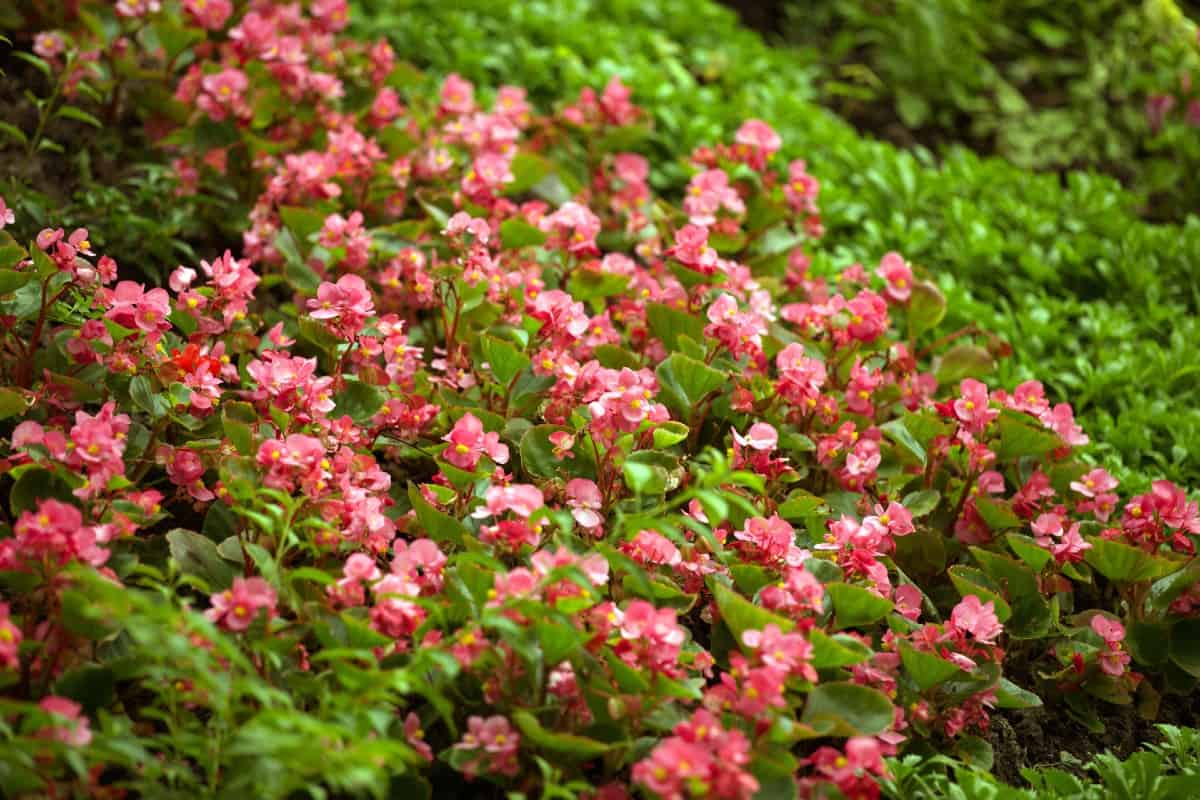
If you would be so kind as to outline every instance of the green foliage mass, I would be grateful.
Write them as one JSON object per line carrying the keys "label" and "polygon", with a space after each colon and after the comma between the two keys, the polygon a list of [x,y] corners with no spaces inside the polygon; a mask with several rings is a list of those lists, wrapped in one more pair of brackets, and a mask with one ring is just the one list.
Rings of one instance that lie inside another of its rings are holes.
{"label": "green foliage mass", "polygon": [[652,178],[661,189],[685,181],[687,153],[698,143],[722,140],[748,116],[766,120],[780,132],[787,156],[806,159],[820,181],[826,234],[817,257],[873,264],[892,248],[936,273],[962,323],[976,322],[1011,341],[1015,356],[1002,366],[1007,378],[1040,377],[1054,400],[1072,402],[1085,429],[1103,445],[1095,455],[1128,482],[1159,475],[1194,485],[1200,477],[1200,411],[1191,399],[1197,372],[1192,355],[1200,338],[1195,312],[1200,305],[1200,220],[1157,226],[1139,218],[1137,197],[1106,176],[1076,171],[1060,176],[1036,174],[998,158],[986,158],[952,146],[940,160],[923,148],[905,150],[857,134],[847,123],[815,103],[817,68],[800,51],[767,47],[758,36],[739,27],[734,13],[711,2],[672,0],[650,4],[627,0],[546,0],[522,4],[467,0],[450,6],[430,0],[360,0],[356,19],[364,35],[386,35],[401,56],[437,77],[455,71],[485,87],[509,83],[526,86],[538,103],[553,103],[618,74],[654,116],[654,132],[635,145],[659,167]]}

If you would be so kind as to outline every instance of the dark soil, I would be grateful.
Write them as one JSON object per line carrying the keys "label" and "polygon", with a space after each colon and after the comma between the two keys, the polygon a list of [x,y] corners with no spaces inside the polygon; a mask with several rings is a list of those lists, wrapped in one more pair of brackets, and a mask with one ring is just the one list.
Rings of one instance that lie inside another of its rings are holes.
{"label": "dark soil", "polygon": [[1078,771],[1071,763],[1064,763],[1063,754],[1068,754],[1081,762],[1086,762],[1096,755],[1107,751],[1123,759],[1160,738],[1155,725],[1197,726],[1200,722],[1200,697],[1193,695],[1185,697],[1164,697],[1157,719],[1149,721],[1139,714],[1135,706],[1115,706],[1095,701],[1105,724],[1105,732],[1098,734],[1090,731],[1068,715],[1065,709],[1053,706],[995,713],[992,717],[989,738],[996,754],[992,774],[1011,785],[1024,786],[1021,768],[1055,766],[1072,771]]}

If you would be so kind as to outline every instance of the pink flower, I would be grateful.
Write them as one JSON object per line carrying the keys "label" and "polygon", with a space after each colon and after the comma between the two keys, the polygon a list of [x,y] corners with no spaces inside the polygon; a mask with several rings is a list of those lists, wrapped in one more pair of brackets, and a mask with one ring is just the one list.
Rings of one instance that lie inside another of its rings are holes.
{"label": "pink flower", "polygon": [[507,445],[500,443],[498,434],[484,431],[482,422],[472,414],[466,413],[455,424],[451,431],[442,439],[450,444],[442,453],[442,457],[453,466],[469,471],[474,470],[481,456],[486,453],[495,464],[506,464],[510,455]]}
{"label": "pink flower", "polygon": [[567,482],[564,490],[566,503],[572,510],[572,514],[577,523],[585,529],[595,528],[603,522],[602,518],[598,512],[602,509],[603,499],[598,486],[592,480],[581,478],[575,478]]}
{"label": "pink flower", "polygon": [[682,558],[680,551],[671,541],[661,534],[650,530],[642,530],[630,541],[621,544],[621,551],[642,565],[654,565],[676,566],[681,562]]}
{"label": "pink flower", "polygon": [[755,119],[751,119],[744,122],[735,135],[735,143],[742,147],[747,157],[747,161],[754,169],[762,169],[765,165],[768,158],[780,149],[782,142],[778,134],[765,122]]}
{"label": "pink flower", "polygon": [[768,423],[759,422],[752,425],[743,438],[734,428],[733,435],[734,441],[740,446],[764,452],[772,452],[778,445],[778,434],[775,428]]}
{"label": "pink flower", "polygon": [[990,408],[987,387],[982,383],[974,379],[964,379],[960,385],[961,396],[953,402],[953,411],[955,416],[969,432],[975,435],[981,434],[986,428],[999,414],[999,410]]}
{"label": "pink flower", "polygon": [[232,3],[228,0],[184,0],[184,9],[196,25],[211,31],[218,31],[222,29],[233,11]]}
{"label": "pink flower", "polygon": [[740,730],[723,728],[721,719],[704,707],[693,713],[691,718],[677,724],[672,731],[673,735],[661,741],[647,757],[634,765],[631,775],[633,782],[645,787],[663,800],[682,800],[686,797],[710,797],[714,800],[750,800],[759,790],[759,782],[744,768],[750,761],[750,742]]}
{"label": "pink flower", "polygon": [[1118,677],[1124,673],[1130,660],[1130,655],[1122,649],[1121,644],[1126,634],[1125,628],[1121,623],[1102,614],[1098,614],[1092,617],[1090,628],[1105,641],[1105,647],[1098,656],[1098,662],[1103,672],[1114,677]]}
{"label": "pink flower", "polygon": [[995,613],[993,601],[982,603],[976,595],[967,595],[953,609],[950,621],[951,628],[964,635],[969,634],[979,643],[991,645],[995,643],[995,638],[1004,631]]}
{"label": "pink flower", "polygon": [[206,613],[207,617],[228,630],[239,632],[248,629],[257,616],[260,610],[266,610],[268,619],[274,615],[277,597],[273,588],[262,578],[245,578],[239,577],[234,579],[232,588],[210,596],[211,607]]}
{"label": "pink flower", "polygon": [[331,328],[347,339],[353,338],[362,328],[367,318],[374,314],[373,297],[363,278],[350,274],[341,276],[335,285],[324,281],[318,288],[317,297],[307,301],[311,318],[328,321]]}
{"label": "pink flower", "polygon": [[921,591],[915,586],[911,584],[903,584],[895,588],[893,595],[896,611],[906,618],[915,621],[919,618],[922,612],[923,597]]}
{"label": "pink flower", "polygon": [[15,670],[19,669],[19,649],[23,636],[21,629],[12,621],[8,604],[0,601],[0,668]]}
{"label": "pink flower", "polygon": [[506,486],[489,486],[485,496],[485,504],[476,510],[472,516],[481,518],[489,516],[499,516],[509,509],[521,517],[527,518],[535,511],[544,505],[544,494],[535,486],[524,484],[515,484]]}
{"label": "pink flower", "polygon": [[474,86],[456,73],[451,73],[445,80],[442,86],[440,96],[440,108],[443,114],[465,114],[474,110]]}
{"label": "pink flower", "polygon": [[899,253],[891,252],[885,254],[875,274],[887,281],[887,286],[884,292],[888,298],[898,303],[905,303],[910,299],[913,276],[911,268]]}
{"label": "pink flower", "polygon": [[718,257],[715,250],[707,245],[709,232],[706,227],[689,223],[676,231],[674,245],[665,252],[684,265],[706,275],[716,274]]}
{"label": "pink flower", "polygon": [[757,652],[759,658],[764,665],[815,683],[819,677],[810,663],[813,655],[813,647],[801,633],[783,633],[777,625],[769,624],[762,630],[747,630],[743,632],[742,639],[743,644]]}
{"label": "pink flower", "polygon": [[887,504],[886,508],[879,504],[874,505],[875,517],[879,523],[886,527],[892,536],[903,536],[913,533],[915,529],[912,514],[901,504],[893,501]]}
{"label": "pink flower", "polygon": [[1103,468],[1096,468],[1082,475],[1078,480],[1070,482],[1071,489],[1089,498],[1094,498],[1099,494],[1109,492],[1117,487],[1118,481]]}
{"label": "pink flower", "polygon": [[171,314],[170,297],[166,290],[157,287],[147,291],[143,285],[130,281],[121,281],[111,290],[105,292],[108,309],[104,316],[126,328],[140,330],[154,336],[171,327],[167,317]]}
{"label": "pink flower", "polygon": [[52,727],[42,729],[38,734],[42,738],[54,739],[65,744],[75,747],[84,747],[89,744],[92,738],[89,720],[83,715],[81,706],[73,701],[61,696],[51,695],[42,699],[39,706],[42,710],[56,718],[57,724]]}
{"label": "pink flower", "polygon": [[424,739],[425,735],[418,715],[414,712],[410,712],[405,719],[404,728],[404,734],[408,744],[427,762],[432,762],[433,756],[431,747]]}
{"label": "pink flower", "polygon": [[479,716],[471,716],[468,720],[468,729],[460,742],[454,745],[454,749],[471,753],[473,757],[460,765],[460,769],[469,780],[482,772],[496,773],[510,777],[515,776],[519,772],[518,755],[521,738],[504,716],[495,715],[485,719]]}
{"label": "pink flower", "polygon": [[15,215],[11,208],[8,207],[3,196],[0,196],[0,230],[2,230],[8,225],[15,224]]}

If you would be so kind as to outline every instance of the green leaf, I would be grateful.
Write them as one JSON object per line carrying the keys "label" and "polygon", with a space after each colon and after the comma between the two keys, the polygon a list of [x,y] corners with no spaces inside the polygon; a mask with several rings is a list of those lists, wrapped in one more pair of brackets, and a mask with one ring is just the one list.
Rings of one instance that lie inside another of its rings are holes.
{"label": "green leaf", "polygon": [[305,207],[285,206],[280,209],[280,216],[285,228],[292,233],[303,254],[307,254],[311,248],[310,238],[324,227],[326,215]]}
{"label": "green leaf", "polygon": [[577,436],[574,447],[561,460],[554,455],[554,446],[548,437],[557,432],[573,433],[569,428],[553,425],[537,425],[531,427],[521,436],[519,450],[521,465],[528,474],[534,477],[549,478],[561,475],[575,477],[595,478],[595,461],[589,447],[584,444],[586,437],[581,434]]}
{"label": "green leaf", "polygon": [[28,407],[22,394],[14,389],[4,388],[0,388],[0,420],[5,419],[25,413]]}
{"label": "green leaf", "polygon": [[1024,527],[1024,521],[1013,512],[1010,505],[1002,502],[993,500],[981,494],[976,497],[976,507],[981,517],[991,530],[996,531]]}
{"label": "green leaf", "polygon": [[646,308],[647,324],[652,335],[662,340],[668,351],[676,352],[680,350],[679,336],[686,336],[696,342],[704,342],[704,324],[700,317],[659,303],[649,303]]}
{"label": "green leaf", "polygon": [[437,509],[425,500],[416,485],[410,484],[408,490],[408,495],[422,527],[432,540],[444,542],[462,546],[469,532],[462,522]]}
{"label": "green leaf", "polygon": [[1016,555],[1036,572],[1040,572],[1053,558],[1053,554],[1037,544],[1036,540],[1026,535],[1014,533],[1008,533],[1005,538],[1007,542]]}
{"label": "green leaf", "polygon": [[86,664],[63,675],[55,684],[55,694],[67,697],[79,703],[86,713],[90,714],[111,704],[115,694],[115,680],[113,671],[109,667],[96,664]]}
{"label": "green leaf", "polygon": [[793,621],[755,605],[728,586],[710,576],[708,584],[720,612],[721,618],[741,647],[742,643],[742,634],[748,630],[763,630],[767,625],[774,624],[783,632],[789,631],[795,626]]}
{"label": "green leaf", "polygon": [[940,491],[930,489],[910,493],[904,497],[901,504],[911,513],[914,518],[919,518],[927,515],[937,508],[941,498]]}
{"label": "green leaf", "polygon": [[166,415],[170,410],[170,401],[160,393],[155,393],[149,378],[140,374],[131,379],[129,386],[130,395],[134,405],[146,412],[153,419],[158,419]]}
{"label": "green leaf", "polygon": [[214,542],[201,534],[188,530],[177,528],[168,532],[166,536],[171,556],[184,572],[200,578],[206,582],[212,591],[219,591],[229,588],[236,573],[230,563],[221,557]]}
{"label": "green leaf", "polygon": [[54,499],[71,504],[76,503],[71,488],[63,479],[43,468],[38,467],[22,472],[11,488],[9,498],[10,509],[14,516],[24,512],[34,510],[39,502],[46,499]]}
{"label": "green leaf", "polygon": [[386,399],[386,393],[379,388],[356,380],[346,379],[344,388],[334,395],[335,408],[330,417],[335,419],[343,415],[349,415],[353,421],[361,425],[368,423],[383,406]]}
{"label": "green leaf", "polygon": [[1166,612],[1173,601],[1185,590],[1200,580],[1200,559],[1193,558],[1185,567],[1154,582],[1150,588],[1146,600],[1146,608],[1157,614],[1162,614]]}
{"label": "green leaf", "polygon": [[522,219],[516,217],[505,220],[500,226],[499,232],[502,244],[505,249],[519,249],[524,247],[542,245],[547,239],[546,233]]}
{"label": "green leaf", "polygon": [[1171,633],[1169,651],[1171,661],[1178,667],[1194,677],[1200,677],[1200,619],[1185,619],[1174,624]]}
{"label": "green leaf", "polygon": [[689,434],[689,428],[684,424],[673,421],[659,423],[653,430],[653,444],[656,449],[666,449],[686,440]]}
{"label": "green leaf", "polygon": [[905,416],[890,421],[880,426],[880,430],[915,458],[918,463],[925,466],[927,457],[925,449],[905,425]]}
{"label": "green leaf", "polygon": [[600,757],[609,751],[612,746],[597,740],[573,734],[557,733],[546,730],[530,712],[522,710],[513,713],[512,718],[527,741],[537,747],[567,759],[584,761]]}
{"label": "green leaf", "polygon": [[661,389],[661,396],[669,408],[681,419],[688,420],[695,409],[709,393],[719,388],[727,382],[727,375],[701,362],[678,353],[674,353],[661,363],[656,370]]}
{"label": "green leaf", "polygon": [[979,378],[989,374],[995,370],[995,361],[987,350],[976,345],[960,344],[953,347],[942,355],[936,370],[936,377],[939,384],[954,384],[966,378]]}
{"label": "green leaf", "polygon": [[1183,566],[1182,562],[1147,553],[1141,549],[1124,543],[1099,537],[1084,537],[1093,547],[1084,553],[1086,562],[1103,575],[1110,580],[1123,583],[1157,580],[1177,571]]}
{"label": "green leaf", "polygon": [[5,295],[14,292],[32,281],[37,277],[35,273],[31,271],[22,271],[7,269],[2,269],[0,272],[0,295]]}
{"label": "green leaf", "polygon": [[969,735],[958,738],[956,742],[955,749],[959,758],[968,765],[978,770],[986,771],[991,770],[994,763],[994,753],[992,745],[987,741],[977,736]]}
{"label": "green leaf", "polygon": [[794,490],[779,506],[776,513],[781,517],[790,521],[806,519],[825,505],[825,500],[804,490]]}
{"label": "green leaf", "polygon": [[1002,595],[1000,589],[994,585],[982,571],[961,565],[956,565],[949,568],[948,572],[952,582],[962,597],[973,595],[977,596],[981,602],[993,602],[996,615],[999,621],[1005,623],[1012,615],[1012,610],[1007,601]]}
{"label": "green leaf", "polygon": [[908,311],[908,320],[909,336],[914,339],[923,333],[936,327],[945,316],[947,307],[946,298],[936,285],[927,281],[917,281],[913,284]]}
{"label": "green leaf", "polygon": [[515,345],[491,336],[482,336],[481,341],[481,348],[494,376],[501,385],[506,386],[524,369],[529,366],[531,362],[530,358],[518,349]]}
{"label": "green leaf", "polygon": [[835,669],[864,662],[871,657],[873,651],[859,641],[844,634],[838,634],[831,637],[819,628],[813,628],[808,635],[809,640],[813,647],[812,665],[819,670]]}
{"label": "green leaf", "polygon": [[38,69],[47,79],[53,81],[53,73],[51,65],[46,61],[34,54],[22,51],[13,51],[10,55],[26,62]]}
{"label": "green leaf", "polygon": [[661,495],[667,490],[668,478],[666,471],[657,465],[639,462],[628,458],[622,466],[622,472],[625,484],[635,495]]}
{"label": "green leaf", "polygon": [[825,591],[831,600],[835,614],[835,628],[840,629],[865,626],[880,620],[890,612],[894,606],[891,601],[877,595],[862,587],[844,583],[836,582],[825,585]]}
{"label": "green leaf", "polygon": [[23,145],[28,146],[29,140],[25,133],[21,129],[10,123],[6,122],[0,122],[0,132]]}
{"label": "green leaf", "polygon": [[1008,557],[977,547],[971,547],[970,551],[986,575],[997,585],[1001,587],[1007,598],[1013,613],[1006,625],[1007,632],[1019,638],[1029,638],[1044,635],[1051,622],[1049,605],[1041,595],[1037,577],[1032,570],[1024,564]]}
{"label": "green leaf", "polygon": [[1125,644],[1133,658],[1141,664],[1149,666],[1159,666],[1166,662],[1170,656],[1172,625],[1165,622],[1152,622],[1137,620],[1128,621]]}
{"label": "green leaf", "polygon": [[995,424],[999,433],[999,441],[994,447],[998,460],[1004,461],[1026,456],[1039,456],[1063,446],[1060,438],[1023,413],[1005,409],[1001,413]]}
{"label": "green leaf", "polygon": [[893,721],[894,711],[892,704],[881,691],[848,682],[834,682],[817,685],[809,694],[800,721],[818,728],[832,723],[831,735],[841,737],[878,734],[887,730]]}
{"label": "green leaf", "polygon": [[967,677],[965,672],[955,664],[932,653],[917,650],[906,642],[901,641],[899,647],[901,658],[906,670],[916,683],[921,691],[926,691],[949,680],[961,680]]}
{"label": "green leaf", "polygon": [[1041,698],[1034,693],[1024,689],[1006,678],[1001,678],[996,688],[997,708],[1019,709],[1039,707],[1043,704]]}
{"label": "green leaf", "polygon": [[64,105],[57,110],[56,116],[77,121],[99,129],[103,128],[103,123],[94,116],[74,106],[68,105]]}

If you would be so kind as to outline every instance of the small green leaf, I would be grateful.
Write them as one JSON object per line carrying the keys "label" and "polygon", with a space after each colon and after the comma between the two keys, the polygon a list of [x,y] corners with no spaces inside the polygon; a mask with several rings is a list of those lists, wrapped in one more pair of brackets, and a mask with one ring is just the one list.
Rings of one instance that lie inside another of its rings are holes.
{"label": "small green leaf", "polygon": [[5,419],[25,413],[28,407],[22,394],[14,389],[4,388],[0,388],[0,420]]}
{"label": "small green leaf", "polygon": [[528,742],[537,747],[569,760],[585,761],[600,757],[611,749],[610,745],[593,739],[573,734],[551,732],[543,727],[534,715],[527,711],[522,710],[513,713],[512,718]]}
{"label": "small green leaf", "polygon": [[221,557],[214,542],[201,534],[188,530],[177,528],[168,532],[166,536],[171,556],[184,572],[203,579],[214,592],[226,589],[231,585],[236,573],[230,563]]}
{"label": "small green leaf", "polygon": [[989,374],[995,370],[995,361],[988,351],[976,345],[962,344],[953,347],[942,356],[938,364],[936,375],[938,383],[943,385],[954,384],[966,378],[979,378]]}
{"label": "small green leaf", "polygon": [[1182,562],[1150,554],[1141,549],[1113,540],[1090,536],[1085,538],[1093,547],[1084,553],[1086,562],[1103,575],[1110,580],[1123,583],[1158,580],[1177,571],[1183,566]]}
{"label": "small green leaf", "polygon": [[871,688],[847,682],[834,682],[817,685],[809,694],[800,721],[818,728],[832,723],[831,735],[841,737],[878,734],[886,731],[893,722],[894,712],[893,705],[883,693]]}
{"label": "small green leaf", "polygon": [[913,284],[908,311],[909,336],[914,339],[923,333],[936,327],[945,316],[947,307],[946,298],[936,285],[927,281],[917,281]]}
{"label": "small green leaf", "polygon": [[926,691],[949,680],[961,680],[967,677],[963,670],[955,664],[940,657],[935,654],[917,650],[902,640],[899,647],[901,658],[906,670],[916,683],[921,691]]}
{"label": "small green leaf", "polygon": [[461,546],[469,534],[468,530],[460,521],[437,509],[425,500],[420,491],[415,485],[410,484],[408,490],[408,496],[416,512],[419,523],[432,540]]}
{"label": "small green leaf", "polygon": [[356,380],[347,379],[344,388],[334,396],[335,408],[330,417],[335,419],[343,415],[349,415],[353,421],[361,425],[368,423],[383,406],[386,400],[386,393],[379,388]]}
{"label": "small green leaf", "polygon": [[668,351],[676,352],[680,350],[679,336],[686,336],[696,342],[702,342],[704,338],[704,324],[699,317],[663,304],[649,303],[646,308],[647,323],[652,335],[662,340]]}
{"label": "small green leaf", "polygon": [[774,624],[783,632],[789,631],[795,626],[793,621],[753,604],[730,587],[710,576],[708,584],[720,612],[721,618],[741,647],[742,643],[742,634],[748,630],[763,630],[767,625]]}
{"label": "small green leaf", "polygon": [[529,366],[531,362],[530,358],[511,343],[491,336],[482,336],[481,341],[481,348],[493,374],[501,385],[506,386],[524,369]]}
{"label": "small green leaf", "polygon": [[862,587],[844,583],[836,582],[825,585],[825,591],[831,600],[835,614],[835,628],[840,629],[865,626],[878,621],[888,614],[894,606],[892,602]]}
{"label": "small green leaf", "polygon": [[910,493],[904,497],[901,504],[911,513],[914,518],[919,518],[927,515],[937,508],[941,498],[940,491],[929,489]]}
{"label": "small green leaf", "polygon": [[74,106],[68,105],[64,105],[57,110],[56,116],[77,121],[99,129],[103,128],[103,123],[94,116]]}
{"label": "small green leaf", "polygon": [[500,236],[502,244],[505,249],[518,249],[530,246],[538,246],[544,243],[548,237],[546,233],[522,219],[514,217],[506,220],[500,225]]}
{"label": "small green leaf", "polygon": [[1063,443],[1060,438],[1023,413],[1005,409],[1001,413],[995,424],[999,433],[999,440],[993,448],[999,460],[1003,461],[1028,456],[1038,456],[1061,447]]}
{"label": "small green leaf", "polygon": [[695,409],[709,393],[719,388],[727,382],[727,375],[701,362],[678,353],[674,353],[661,363],[655,371],[659,381],[663,400],[679,419],[689,419]]}
{"label": "small green leaf", "polygon": [[880,426],[880,430],[904,449],[923,467],[926,463],[926,451],[913,435],[905,424],[905,418],[901,417],[890,421]]}

